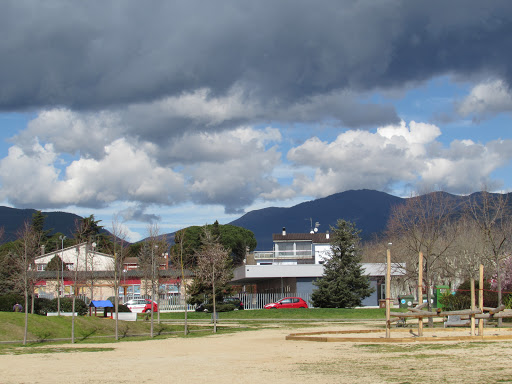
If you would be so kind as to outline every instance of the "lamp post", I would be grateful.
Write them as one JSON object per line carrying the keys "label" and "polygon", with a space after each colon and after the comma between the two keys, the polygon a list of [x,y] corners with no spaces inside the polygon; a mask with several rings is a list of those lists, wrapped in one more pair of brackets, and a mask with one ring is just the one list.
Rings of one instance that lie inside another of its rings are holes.
{"label": "lamp post", "polygon": [[62,287],[63,297],[64,295],[65,289],[64,284],[63,269],[64,261],[63,246],[63,242],[66,238],[66,236],[64,236],[60,235],[59,238],[61,241],[61,269]]}

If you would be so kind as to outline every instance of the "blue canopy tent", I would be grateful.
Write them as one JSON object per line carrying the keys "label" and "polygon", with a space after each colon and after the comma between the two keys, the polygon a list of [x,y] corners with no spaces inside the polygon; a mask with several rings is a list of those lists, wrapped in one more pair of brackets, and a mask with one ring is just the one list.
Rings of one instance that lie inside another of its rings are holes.
{"label": "blue canopy tent", "polygon": [[89,307],[89,315],[92,316],[92,308],[96,309],[95,310],[95,316],[97,316],[97,308],[103,308],[104,310],[104,317],[107,317],[107,312],[110,307],[111,317],[110,315],[111,319],[113,314],[113,309],[114,307],[110,300],[94,300],[90,302]]}

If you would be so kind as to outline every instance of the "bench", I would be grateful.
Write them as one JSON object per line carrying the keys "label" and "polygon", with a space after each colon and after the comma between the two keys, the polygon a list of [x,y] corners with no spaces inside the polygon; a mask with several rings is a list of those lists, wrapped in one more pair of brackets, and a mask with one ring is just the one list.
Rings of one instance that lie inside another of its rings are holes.
{"label": "bench", "polygon": [[449,327],[466,326],[470,325],[470,320],[468,319],[461,319],[461,315],[448,315],[447,317],[447,321],[444,322],[444,328]]}

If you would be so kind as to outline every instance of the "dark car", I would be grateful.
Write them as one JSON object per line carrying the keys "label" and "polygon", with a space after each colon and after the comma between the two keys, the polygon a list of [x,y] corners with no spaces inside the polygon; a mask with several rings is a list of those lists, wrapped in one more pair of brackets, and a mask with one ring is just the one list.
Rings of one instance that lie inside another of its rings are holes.
{"label": "dark car", "polygon": [[[225,312],[235,310],[243,310],[244,306],[242,302],[239,298],[233,297],[226,297],[220,302],[216,302],[216,311],[221,312]],[[196,307],[195,311],[200,312],[213,312],[213,303],[202,303]]]}
{"label": "dark car", "polygon": [[308,308],[308,305],[302,298],[298,297],[286,297],[274,303],[271,303],[264,306],[265,309],[292,308]]}

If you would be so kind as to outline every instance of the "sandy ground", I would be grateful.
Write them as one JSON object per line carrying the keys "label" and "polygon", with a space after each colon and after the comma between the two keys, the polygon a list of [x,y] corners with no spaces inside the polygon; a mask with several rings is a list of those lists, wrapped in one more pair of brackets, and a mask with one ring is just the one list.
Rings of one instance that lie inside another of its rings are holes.
{"label": "sandy ground", "polygon": [[[458,342],[398,344],[333,343],[296,341],[285,341],[285,335],[302,331],[311,332],[312,328],[302,329],[272,329],[198,338],[175,338],[163,340],[125,342],[114,344],[66,345],[70,347],[114,347],[113,351],[15,355],[0,356],[0,383],[219,383],[316,383],[471,383],[512,382],[512,341],[488,342]],[[347,330],[347,326],[328,326],[322,330]],[[352,328],[362,329],[361,325]]]}

